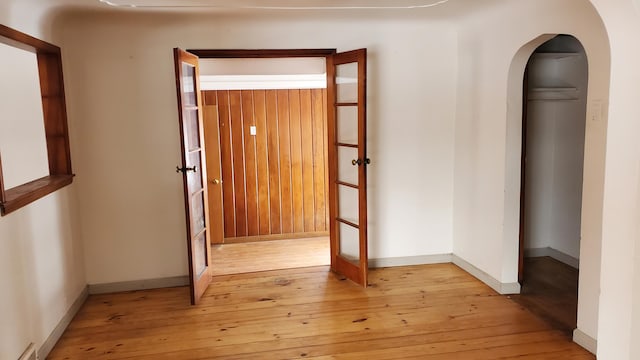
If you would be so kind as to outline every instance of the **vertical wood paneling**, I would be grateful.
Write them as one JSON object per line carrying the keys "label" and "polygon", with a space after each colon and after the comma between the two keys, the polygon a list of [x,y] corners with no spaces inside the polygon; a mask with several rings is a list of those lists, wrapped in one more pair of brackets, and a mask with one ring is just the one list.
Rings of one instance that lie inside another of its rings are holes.
{"label": "vertical wood paneling", "polygon": [[[217,103],[220,113],[220,137],[225,219],[225,238],[234,237],[327,231],[327,208],[325,199],[327,194],[326,123],[326,91],[322,89],[270,90],[205,91],[205,101]],[[250,135],[251,125],[256,125],[256,135]]]}
{"label": "vertical wood paneling", "polygon": [[203,91],[202,97],[203,105],[217,105],[217,92],[215,91]]}
{"label": "vertical wood paneling", "polygon": [[291,158],[289,112],[289,90],[277,90],[278,112],[279,155],[280,171],[281,207],[281,233],[293,233],[293,200],[291,186]]}
{"label": "vertical wood paneling", "polygon": [[[220,127],[221,165],[222,169],[224,214],[224,221],[225,237],[232,237],[236,236],[235,223],[235,207],[233,169],[231,142],[231,128],[229,104],[229,91],[217,91],[217,99],[219,115]],[[230,212],[228,209],[234,209]]]}
{"label": "vertical wood paneling", "polygon": [[281,233],[281,208],[279,158],[279,140],[278,123],[277,100],[277,90],[266,90],[266,107],[267,129],[267,141],[269,164],[269,178],[270,200],[271,234],[277,234]]}
{"label": "vertical wood paneling", "polygon": [[302,161],[302,141],[300,115],[300,90],[289,90],[289,114],[291,158],[291,186],[293,201],[293,232],[298,233],[304,232],[304,209]]}
{"label": "vertical wood paneling", "polygon": [[243,123],[241,105],[241,93],[238,91],[229,91],[230,112],[231,116],[232,148],[233,154],[232,158],[233,162],[233,185],[235,201],[236,236],[247,236],[246,196],[245,185],[244,144]]}
{"label": "vertical wood paneling", "polygon": [[247,90],[242,90],[241,93],[244,141],[245,167],[246,198],[247,228],[247,235],[255,235],[259,234],[258,192],[256,159],[256,136],[252,135],[250,130],[251,126],[255,126],[255,121],[253,99],[253,91]]}
{"label": "vertical wood paneling", "polygon": [[300,90],[301,124],[302,150],[303,186],[304,227],[306,232],[316,231],[315,222],[315,199],[314,192],[313,149],[313,132],[312,103],[311,90],[306,89]]}
{"label": "vertical wood paneling", "polygon": [[270,205],[269,170],[266,110],[266,94],[265,90],[256,90],[254,93],[254,113],[256,121],[256,151],[258,194],[259,231],[258,235],[266,235],[271,234]]}
{"label": "vertical wood paneling", "polygon": [[323,131],[326,107],[323,106],[323,89],[312,89],[313,121],[313,142],[314,162],[313,166],[314,172],[315,217],[315,223],[316,229],[326,229],[325,202],[326,197],[325,192],[326,188],[325,183],[325,161],[324,163],[325,153],[324,143],[325,136]]}

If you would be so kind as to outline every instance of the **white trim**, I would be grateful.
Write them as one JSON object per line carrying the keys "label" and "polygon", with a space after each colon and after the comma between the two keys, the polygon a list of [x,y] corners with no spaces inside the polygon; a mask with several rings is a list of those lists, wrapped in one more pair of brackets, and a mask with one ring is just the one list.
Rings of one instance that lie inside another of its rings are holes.
{"label": "white trim", "polygon": [[434,255],[413,256],[403,257],[384,258],[374,259],[369,259],[368,262],[369,268],[395,267],[400,266],[423,265],[429,264],[452,263],[452,254],[436,254]]}
{"label": "white trim", "polygon": [[18,360],[37,360],[37,355],[34,343],[30,343],[26,350],[23,353],[19,358]]}
{"label": "white trim", "polygon": [[579,269],[579,259],[571,256],[553,248],[549,247],[543,248],[537,248],[525,249],[525,257],[542,257],[547,256],[559,261],[576,269]]}
{"label": "white trim", "polygon": [[576,328],[573,332],[573,341],[593,354],[597,354],[597,340],[586,334],[580,330]]}
{"label": "white trim", "polygon": [[49,354],[77,313],[83,305],[88,297],[89,293],[88,286],[85,286],[74,302],[64,316],[60,320],[58,324],[43,343],[39,350],[37,352],[38,359],[46,359]]}
{"label": "white trim", "polygon": [[456,265],[464,270],[493,289],[500,294],[504,295],[509,294],[519,294],[521,289],[520,288],[520,284],[518,282],[512,283],[502,283],[497,280],[485,272],[476,267],[470,263],[454,254],[452,256],[452,262]]}
{"label": "white trim", "polygon": [[318,89],[327,87],[327,79],[326,74],[273,75],[200,75],[200,86],[201,90],[247,90],[270,89]]}
{"label": "white trim", "polygon": [[131,291],[152,289],[185,286],[189,286],[189,280],[188,276],[179,276],[173,277],[151,279],[130,281],[109,283],[93,284],[88,285],[89,294],[96,294],[111,293]]}

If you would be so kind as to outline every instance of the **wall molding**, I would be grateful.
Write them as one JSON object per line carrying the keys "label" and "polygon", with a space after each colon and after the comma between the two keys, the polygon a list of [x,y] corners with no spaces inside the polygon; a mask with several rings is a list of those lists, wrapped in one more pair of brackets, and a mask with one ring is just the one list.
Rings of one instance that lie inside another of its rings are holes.
{"label": "wall molding", "polygon": [[520,284],[518,282],[510,283],[503,283],[494,278],[485,272],[476,267],[470,263],[454,254],[452,256],[452,262],[456,265],[464,270],[493,289],[500,294],[504,295],[511,294],[519,294],[521,289],[520,288]]}
{"label": "wall molding", "polygon": [[89,294],[99,294],[121,292],[173,287],[184,286],[189,286],[189,277],[185,275],[186,276],[181,276],[151,279],[109,283],[89,284],[88,289]]}
{"label": "wall molding", "polygon": [[327,78],[325,73],[320,74],[297,74],[275,75],[200,75],[201,90],[248,90],[271,89],[323,89],[327,87]]}
{"label": "wall molding", "polygon": [[369,259],[368,262],[369,268],[395,267],[400,266],[423,265],[429,264],[452,263],[452,254],[436,254],[434,255],[411,256],[405,257],[379,258],[375,259]]}
{"label": "wall molding", "polygon": [[586,334],[579,329],[575,329],[573,332],[573,341],[595,355],[597,352],[597,340]]}
{"label": "wall molding", "polygon": [[89,293],[89,287],[85,286],[68,310],[60,320],[57,325],[50,334],[39,349],[38,354],[38,359],[46,359],[49,354],[60,338],[72,320],[84,304],[88,297]]}
{"label": "wall molding", "polygon": [[559,261],[576,269],[579,269],[579,259],[571,256],[553,248],[549,247],[543,248],[537,248],[525,249],[525,257],[542,257],[547,256]]}

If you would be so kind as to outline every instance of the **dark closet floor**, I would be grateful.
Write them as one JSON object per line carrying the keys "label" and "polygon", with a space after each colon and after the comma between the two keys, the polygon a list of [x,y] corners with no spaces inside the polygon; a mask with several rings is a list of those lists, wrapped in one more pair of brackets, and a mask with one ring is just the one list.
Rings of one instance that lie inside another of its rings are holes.
{"label": "dark closet floor", "polygon": [[577,320],[578,278],[578,270],[550,257],[525,258],[524,271],[524,279],[521,294],[510,296],[512,300],[528,309],[546,321],[555,328],[564,332],[570,336],[576,327]]}

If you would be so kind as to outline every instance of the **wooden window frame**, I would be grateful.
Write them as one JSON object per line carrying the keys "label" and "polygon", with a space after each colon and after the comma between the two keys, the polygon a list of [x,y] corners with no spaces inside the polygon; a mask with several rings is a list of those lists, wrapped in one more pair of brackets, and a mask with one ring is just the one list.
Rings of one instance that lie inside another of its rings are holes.
{"label": "wooden window frame", "polygon": [[0,24],[0,42],[13,47],[31,52],[36,54],[40,85],[47,152],[49,168],[49,175],[5,190],[0,157],[0,215],[4,216],[29,204],[72,183],[74,174],[72,172],[67,119],[61,57],[61,51],[59,47]]}

